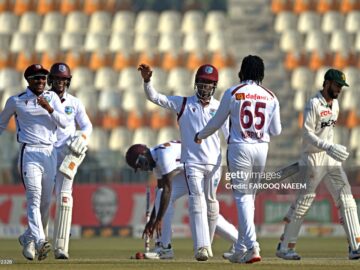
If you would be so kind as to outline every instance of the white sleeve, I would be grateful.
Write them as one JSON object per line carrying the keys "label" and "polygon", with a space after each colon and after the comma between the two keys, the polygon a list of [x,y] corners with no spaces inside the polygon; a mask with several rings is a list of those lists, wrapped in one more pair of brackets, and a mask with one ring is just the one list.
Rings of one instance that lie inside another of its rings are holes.
{"label": "white sleeve", "polygon": [[[204,139],[211,135],[223,125],[227,118],[230,113],[231,92],[230,91],[226,91],[221,100],[220,104],[216,113],[214,116],[200,132],[199,131],[198,138],[200,139]],[[226,135],[225,132],[224,135]]]}
{"label": "white sleeve", "polygon": [[227,118],[223,125],[221,127],[222,131],[225,141],[227,141],[229,136],[229,118]]}
{"label": "white sleeve", "polygon": [[92,124],[90,120],[82,103],[78,100],[78,109],[75,118],[75,120],[79,127],[81,131],[85,133],[88,138],[91,135],[93,128]]}
{"label": "white sleeve", "polygon": [[272,118],[269,127],[269,134],[273,136],[279,135],[280,134],[282,129],[281,125],[280,114],[280,108],[279,103],[277,99],[275,99],[275,106],[273,112]]}
{"label": "white sleeve", "polygon": [[316,105],[312,102],[311,101],[306,104],[304,112],[303,136],[304,141],[318,148],[323,150],[327,150],[332,144],[325,141],[316,136],[315,131],[317,120]]}
{"label": "white sleeve", "polygon": [[174,111],[177,113],[179,113],[181,109],[183,101],[183,97],[177,96],[168,96],[158,93],[151,84],[151,82],[147,82],[149,83],[144,83],[144,88],[147,99],[156,104],[160,106]]}
{"label": "white sleeve", "polygon": [[56,123],[56,125],[62,128],[66,128],[68,126],[69,122],[66,117],[65,113],[62,111],[64,110],[59,97],[54,92],[52,99],[52,104],[51,104],[54,110],[50,115],[51,119]]}
{"label": "white sleeve", "polygon": [[0,136],[5,129],[6,129],[10,119],[16,112],[15,103],[14,97],[10,97],[6,102],[4,109],[0,113]]}

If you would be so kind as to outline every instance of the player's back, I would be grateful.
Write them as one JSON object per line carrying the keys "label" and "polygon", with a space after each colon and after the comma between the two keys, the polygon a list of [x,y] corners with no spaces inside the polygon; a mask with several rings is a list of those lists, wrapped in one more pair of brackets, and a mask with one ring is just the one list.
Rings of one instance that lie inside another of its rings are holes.
{"label": "player's back", "polygon": [[228,95],[231,100],[230,107],[230,136],[228,140],[229,143],[249,143],[270,142],[270,135],[278,135],[281,131],[281,127],[279,111],[279,104],[277,98],[271,91],[260,85],[259,85],[252,81],[246,81],[227,90],[226,95]]}
{"label": "player's back", "polygon": [[183,170],[183,165],[180,161],[181,155],[181,142],[175,140],[173,141],[167,142],[156,146],[150,149],[152,157],[156,163],[156,167],[154,168],[154,172],[157,178],[160,179],[162,175],[167,174],[175,170]]}

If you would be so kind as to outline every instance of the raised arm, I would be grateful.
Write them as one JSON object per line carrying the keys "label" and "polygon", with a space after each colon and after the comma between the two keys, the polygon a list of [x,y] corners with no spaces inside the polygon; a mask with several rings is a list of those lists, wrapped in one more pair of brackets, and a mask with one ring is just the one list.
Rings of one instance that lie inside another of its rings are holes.
{"label": "raised arm", "polygon": [[151,67],[145,64],[141,64],[138,68],[144,81],[144,89],[147,99],[152,102],[160,106],[174,111],[177,113],[179,113],[181,109],[183,98],[184,97],[174,96],[168,96],[158,93],[152,85],[151,82],[152,72]]}

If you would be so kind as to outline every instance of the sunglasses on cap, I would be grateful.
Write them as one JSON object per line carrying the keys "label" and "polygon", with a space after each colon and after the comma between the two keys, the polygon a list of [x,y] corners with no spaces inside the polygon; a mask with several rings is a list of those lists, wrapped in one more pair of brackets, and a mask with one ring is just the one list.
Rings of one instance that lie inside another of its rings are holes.
{"label": "sunglasses on cap", "polygon": [[44,75],[31,75],[33,76],[28,76],[27,79],[40,80],[46,80],[46,76]]}

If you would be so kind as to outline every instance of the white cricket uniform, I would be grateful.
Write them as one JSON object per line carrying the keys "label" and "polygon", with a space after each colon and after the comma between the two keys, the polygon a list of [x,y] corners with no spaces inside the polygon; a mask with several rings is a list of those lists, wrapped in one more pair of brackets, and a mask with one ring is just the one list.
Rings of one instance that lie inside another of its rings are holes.
{"label": "white cricket uniform", "polygon": [[[194,251],[197,252],[198,248],[205,247],[211,247],[211,242],[215,231],[219,208],[218,202],[216,198],[216,193],[218,182],[220,178],[220,165],[221,161],[220,140],[218,132],[211,136],[200,145],[195,143],[193,139],[197,131],[205,126],[214,115],[220,103],[216,99],[211,98],[209,105],[204,107],[195,95],[190,97],[172,96],[167,96],[160,94],[152,87],[151,83],[144,83],[144,89],[148,99],[158,105],[171,110],[177,113],[180,130],[182,144],[181,151],[181,161],[184,165],[187,184],[189,192],[189,205],[190,221],[194,243]],[[223,131],[226,139],[228,135],[227,122],[223,126]]]}
{"label": "white cricket uniform", "polygon": [[[270,138],[271,135],[278,135],[281,131],[280,112],[279,103],[275,95],[269,90],[249,80],[241,83],[232,87],[225,92],[219,106],[217,113],[209,122],[204,129],[199,132],[198,137],[200,140],[206,138],[218,129],[230,115],[230,135],[228,139],[228,164],[230,172],[246,172],[242,178],[231,179],[233,186],[239,187],[240,186],[246,187],[251,182],[261,180],[256,178],[246,177],[253,175],[258,175],[264,170]],[[233,189],[233,192],[238,211],[239,235],[237,243],[235,247],[236,251],[244,251],[258,245],[256,241],[256,234],[254,220],[254,209],[255,191],[250,189]]]}
{"label": "white cricket uniform", "polygon": [[56,216],[54,226],[54,247],[55,251],[59,249],[66,254],[68,253],[72,214],[73,201],[72,192],[73,180],[65,177],[59,170],[60,167],[64,159],[70,152],[69,145],[75,134],[77,126],[88,138],[92,131],[92,125],[83,105],[79,99],[65,92],[62,98],[57,97],[61,102],[63,111],[69,124],[65,129],[57,129],[57,138],[58,140],[55,145],[57,153],[57,169],[55,185],[56,205],[57,205],[56,212]]}
{"label": "white cricket uniform", "polygon": [[[298,234],[303,220],[315,197],[315,191],[320,182],[324,179],[327,187],[339,209],[342,209],[344,197],[347,204],[351,204],[351,207],[356,209],[356,205],[353,200],[351,189],[348,179],[340,163],[327,155],[326,151],[333,143],[334,129],[339,113],[339,107],[338,100],[334,99],[330,107],[319,90],[307,103],[304,110],[303,134],[302,151],[300,161],[300,177],[306,184],[306,190],[301,190],[298,195],[296,200],[290,208],[287,214],[287,219],[290,223],[286,224],[283,239],[281,246],[281,250],[294,247],[297,240]],[[341,216],[345,221],[343,225],[348,235],[349,242],[353,250],[358,248],[358,241],[360,241],[360,229],[358,224],[358,220],[354,221],[355,231],[351,228],[347,228],[346,221],[347,217]]]}
{"label": "white cricket uniform", "polygon": [[[152,170],[158,179],[162,179],[163,175],[165,175],[176,170],[176,171],[180,172],[174,176],[172,180],[172,184],[171,195],[168,207],[164,215],[162,225],[162,230],[160,240],[164,247],[167,247],[171,242],[172,231],[171,228],[172,220],[174,213],[174,205],[175,201],[189,193],[186,183],[183,164],[180,162],[181,154],[181,141],[170,141],[170,142],[162,144],[150,149],[152,157],[156,164],[156,167]],[[220,214],[219,215],[216,228],[216,232],[220,234],[224,238],[234,243],[237,239],[238,230],[231,224]],[[156,210],[158,210],[161,197],[161,192],[156,194],[156,200],[158,203]]]}
{"label": "white cricket uniform", "polygon": [[17,139],[21,146],[21,150],[19,156],[19,164],[20,174],[26,191],[27,205],[28,229],[24,236],[30,240],[34,240],[38,247],[45,238],[43,225],[44,219],[48,218],[52,192],[54,184],[56,171],[56,152],[53,146],[56,141],[56,131],[58,127],[66,128],[67,121],[62,109],[61,103],[56,94],[45,90],[42,94],[54,110],[51,115],[37,103],[37,97],[28,87],[23,93],[13,96],[8,99],[4,108],[0,115],[0,134],[5,130],[12,115],[14,115],[16,120],[17,134]]}
{"label": "white cricket uniform", "polygon": [[66,92],[65,92],[62,98],[61,97],[62,109],[69,124],[65,129],[61,128],[57,130],[57,142],[55,143],[55,147],[57,151],[57,172],[55,186],[55,193],[57,198],[61,192],[72,193],[72,189],[73,181],[66,178],[58,170],[66,155],[68,148],[68,143],[75,135],[77,125],[81,131],[85,133],[88,138],[91,134],[92,130],[92,125],[83,105],[80,100],[76,97]]}

